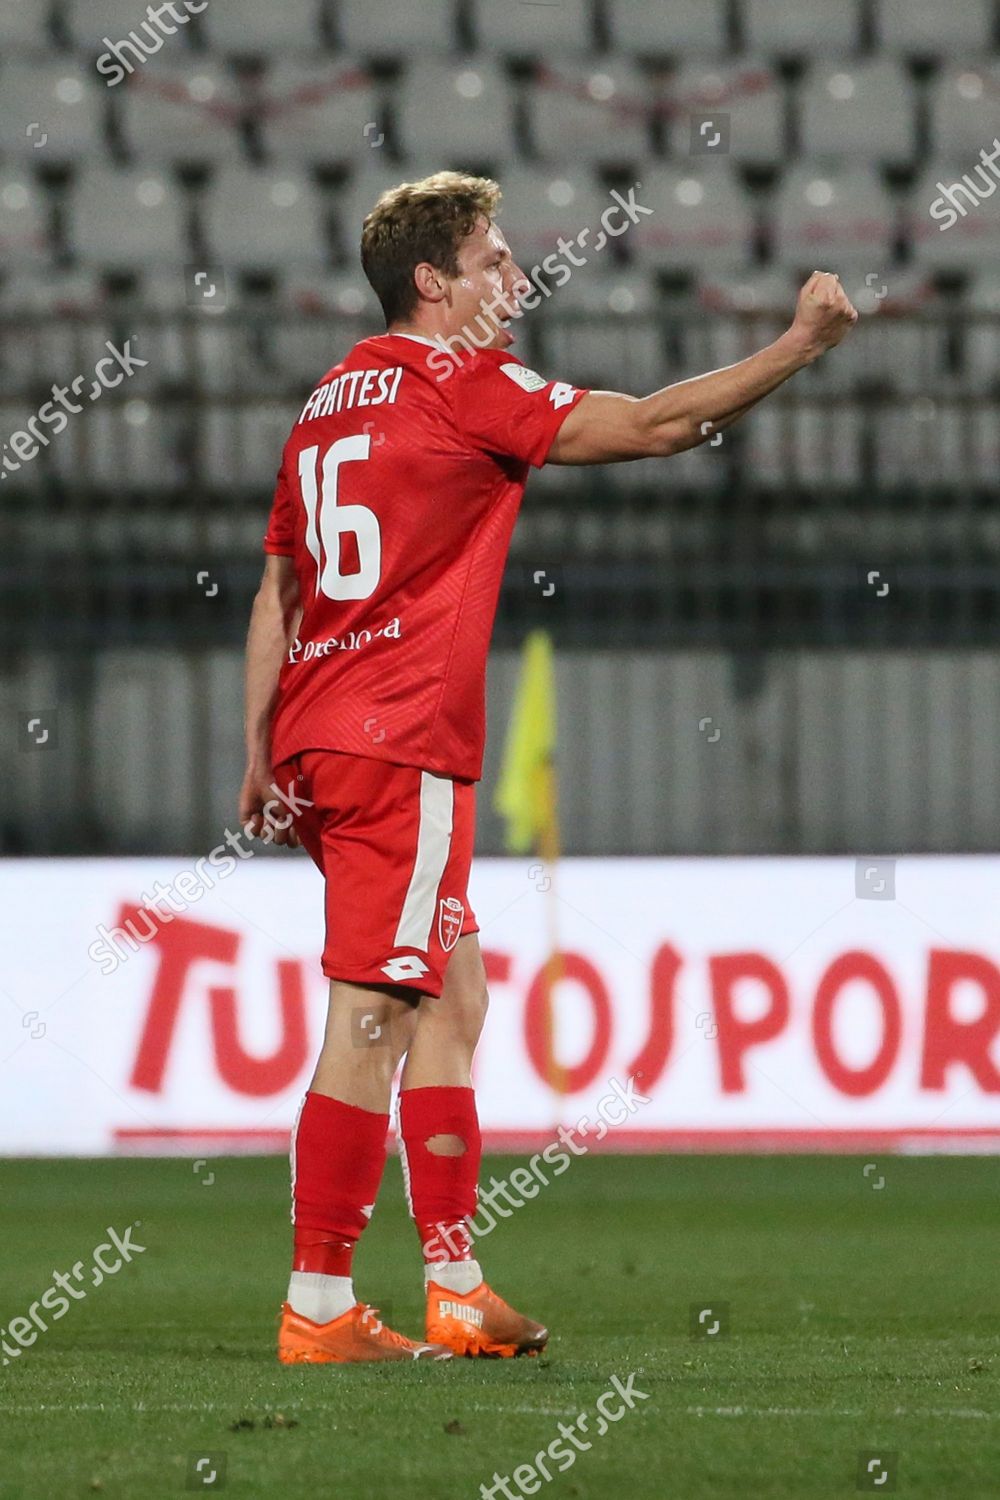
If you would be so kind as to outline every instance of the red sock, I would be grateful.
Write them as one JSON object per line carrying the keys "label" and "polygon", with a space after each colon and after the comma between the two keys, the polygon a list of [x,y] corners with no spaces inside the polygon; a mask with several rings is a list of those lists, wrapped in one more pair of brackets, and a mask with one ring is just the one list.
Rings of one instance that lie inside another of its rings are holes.
{"label": "red sock", "polygon": [[293,1271],[349,1276],[354,1247],[370,1217],[385,1165],[388,1115],[368,1111],[311,1091],[305,1097],[293,1138],[291,1155],[294,1237]]}
{"label": "red sock", "polygon": [[[420,1237],[425,1261],[431,1264],[474,1259],[467,1221],[475,1215],[477,1204],[477,1183],[481,1159],[481,1141],[473,1088],[464,1087],[427,1087],[401,1091],[399,1098],[399,1126],[410,1210]],[[461,1155],[440,1155],[428,1149],[427,1142],[437,1136],[454,1136],[466,1146]]]}

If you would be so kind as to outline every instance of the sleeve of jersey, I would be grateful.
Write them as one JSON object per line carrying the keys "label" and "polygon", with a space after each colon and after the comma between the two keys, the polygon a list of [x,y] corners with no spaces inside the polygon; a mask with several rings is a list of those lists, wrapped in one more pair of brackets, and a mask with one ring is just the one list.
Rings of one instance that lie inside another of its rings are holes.
{"label": "sleeve of jersey", "polygon": [[264,553],[273,555],[294,556],[294,513],[293,498],[282,468],[279,472],[270,516],[263,546]]}
{"label": "sleeve of jersey", "polygon": [[480,357],[451,382],[456,424],[472,446],[480,451],[512,458],[542,468],[563,421],[588,392],[560,381],[548,381],[513,358]]}

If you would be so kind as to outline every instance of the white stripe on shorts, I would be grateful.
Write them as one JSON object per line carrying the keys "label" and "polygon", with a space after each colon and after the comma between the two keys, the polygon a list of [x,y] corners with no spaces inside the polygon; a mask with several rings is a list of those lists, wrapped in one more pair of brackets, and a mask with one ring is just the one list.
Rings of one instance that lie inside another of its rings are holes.
{"label": "white stripe on shorts", "polygon": [[419,824],[415,861],[395,936],[395,946],[410,946],[426,951],[429,945],[431,931],[436,912],[437,893],[449,856],[453,822],[454,786],[451,779],[422,770],[421,775]]}

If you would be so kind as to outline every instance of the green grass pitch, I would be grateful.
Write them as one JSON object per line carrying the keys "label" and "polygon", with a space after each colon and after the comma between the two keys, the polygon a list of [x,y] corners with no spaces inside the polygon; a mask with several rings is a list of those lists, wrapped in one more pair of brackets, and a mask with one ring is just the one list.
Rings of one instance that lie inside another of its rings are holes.
{"label": "green grass pitch", "polygon": [[[58,1271],[89,1260],[111,1225],[146,1248],[0,1369],[0,1497],[4,1500],[104,1496],[111,1500],[159,1500],[200,1489],[197,1458],[227,1496],[462,1499],[534,1460],[583,1411],[590,1415],[572,1466],[534,1475],[541,1495],[637,1500],[807,1497],[883,1493],[961,1500],[1000,1495],[1000,1167],[992,1158],[886,1158],[866,1174],[861,1157],[583,1157],[479,1244],[489,1279],[517,1306],[548,1323],[554,1337],[542,1360],[282,1370],[274,1358],[274,1316],[284,1290],[289,1244],[286,1165],[282,1159],[138,1160],[4,1163],[0,1324],[27,1313]],[[358,1294],[387,1308],[402,1331],[420,1336],[422,1305],[418,1252],[394,1159],[356,1263]],[[648,1396],[597,1437],[594,1407],[615,1374]],[[506,1175],[515,1161],[490,1157],[482,1178]]]}

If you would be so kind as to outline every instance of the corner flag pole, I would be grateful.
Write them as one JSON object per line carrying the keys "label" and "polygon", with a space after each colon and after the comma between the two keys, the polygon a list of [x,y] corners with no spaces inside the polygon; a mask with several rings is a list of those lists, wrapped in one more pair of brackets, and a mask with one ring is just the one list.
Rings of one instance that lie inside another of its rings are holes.
{"label": "corner flag pole", "polygon": [[532,631],[525,640],[519,678],[493,805],[506,821],[505,845],[509,851],[522,854],[536,850],[543,862],[547,879],[546,923],[549,952],[543,972],[544,999],[543,1016],[547,1080],[555,1093],[567,1093],[567,1070],[555,1060],[554,994],[565,969],[558,938],[558,901],[556,883],[560,846],[558,819],[558,787],[555,751],[557,735],[556,690],[552,643],[546,631]]}
{"label": "corner flag pole", "polygon": [[555,995],[565,967],[558,934],[558,908],[557,879],[560,844],[558,814],[558,778],[555,760],[553,755],[542,768],[545,786],[543,794],[546,812],[539,841],[539,851],[548,875],[547,898],[547,922],[549,955],[546,963],[544,985],[545,994],[543,1032],[545,1039],[549,1084],[557,1094],[564,1095],[568,1092],[568,1070],[556,1059]]}

